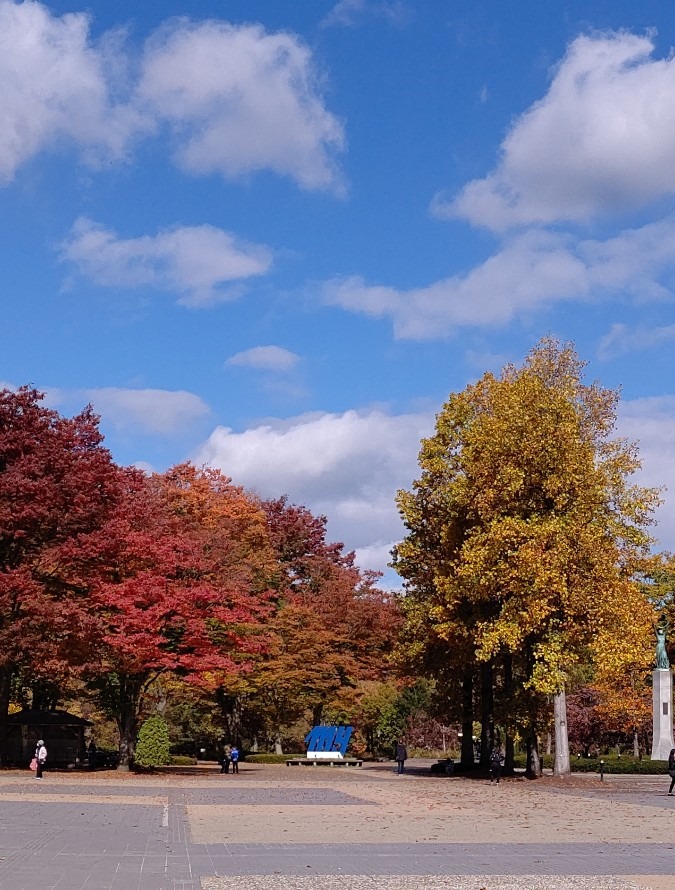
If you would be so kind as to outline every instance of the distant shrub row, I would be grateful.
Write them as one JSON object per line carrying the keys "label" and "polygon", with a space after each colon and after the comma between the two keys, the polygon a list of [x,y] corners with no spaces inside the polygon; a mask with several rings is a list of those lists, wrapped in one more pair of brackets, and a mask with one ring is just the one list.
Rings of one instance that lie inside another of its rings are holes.
{"label": "distant shrub row", "polygon": [[[666,773],[667,763],[660,761],[653,761],[647,757],[640,760],[636,760],[629,756],[619,757],[615,754],[591,758],[572,756],[570,760],[572,772],[583,773],[595,773],[599,774],[601,769],[600,760],[604,760],[604,774],[627,774],[662,775]],[[545,755],[542,759],[542,764],[545,768],[552,769],[554,765],[554,759],[552,755]],[[514,762],[515,768],[526,768],[525,755],[516,755]]]}

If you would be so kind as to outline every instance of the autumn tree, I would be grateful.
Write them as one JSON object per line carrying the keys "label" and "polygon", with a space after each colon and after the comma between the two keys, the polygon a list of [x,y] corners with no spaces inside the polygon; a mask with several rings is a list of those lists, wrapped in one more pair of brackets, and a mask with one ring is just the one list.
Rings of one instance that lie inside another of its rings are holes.
{"label": "autumn tree", "polygon": [[[242,492],[218,477],[186,467],[152,478],[128,469],[126,495],[113,516],[90,541],[93,556],[89,562],[85,551],[82,557],[82,576],[89,578],[91,603],[98,620],[97,651],[90,667],[92,687],[97,690],[100,702],[117,722],[120,738],[120,762],[123,768],[133,762],[135,738],[146,697],[159,677],[169,673],[187,682],[214,689],[228,676],[239,673],[245,666],[246,654],[260,650],[259,640],[252,631],[266,607],[265,593],[256,587],[256,573],[243,556],[251,547],[241,542],[258,520],[259,510],[249,504]],[[221,520],[213,517],[216,511],[200,507],[203,481],[217,502],[229,501]],[[249,519],[237,515],[236,502]]]}
{"label": "autumn tree", "polygon": [[107,520],[119,494],[118,472],[102,442],[97,417],[89,407],[71,420],[44,406],[42,393],[26,386],[14,391],[0,390],[0,719],[7,714],[12,683],[18,676],[34,690],[34,706],[54,705],[61,685],[70,672],[71,663],[81,661],[90,613],[86,587],[74,582],[69,569],[68,549]]}
{"label": "autumn tree", "polygon": [[409,534],[394,551],[394,566],[406,581],[407,599],[428,611],[435,635],[448,642],[448,659],[460,679],[474,663],[480,667],[484,721],[490,719],[496,671],[499,675],[504,717],[512,713],[510,734],[517,730],[526,737],[534,754],[541,696],[553,695],[557,720],[556,771],[569,771],[569,755],[565,733],[565,690],[570,670],[583,657],[601,663],[608,653],[603,644],[623,635],[626,614],[638,615],[641,628],[647,627],[653,613],[634,578],[650,542],[645,530],[658,493],[631,484],[631,477],[640,465],[635,447],[614,436],[618,393],[583,381],[583,366],[572,347],[547,338],[529,354],[522,368],[507,366],[498,378],[489,373],[460,393],[452,394],[437,417],[435,434],[422,442],[419,462],[422,473],[411,491],[400,491],[397,502]]}
{"label": "autumn tree", "polygon": [[281,751],[282,728],[308,713],[310,725],[320,723],[326,712],[347,714],[359,695],[361,681],[381,678],[387,671],[387,656],[393,645],[398,626],[398,613],[392,597],[377,588],[377,574],[360,571],[354,563],[354,555],[344,551],[343,544],[327,541],[325,517],[315,517],[307,508],[291,504],[284,498],[263,502],[268,522],[268,534],[276,555],[276,567],[273,583],[277,608],[266,624],[270,646],[252,671],[247,707],[259,710],[277,751]]}

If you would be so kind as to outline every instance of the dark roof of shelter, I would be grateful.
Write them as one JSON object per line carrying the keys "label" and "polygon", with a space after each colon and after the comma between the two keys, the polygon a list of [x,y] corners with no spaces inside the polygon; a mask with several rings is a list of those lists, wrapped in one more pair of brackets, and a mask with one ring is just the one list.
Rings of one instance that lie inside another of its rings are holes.
{"label": "dark roof of shelter", "polygon": [[8,715],[5,722],[14,724],[25,725],[48,726],[87,726],[92,725],[91,722],[83,718],[61,710],[50,710],[46,711],[27,709]]}

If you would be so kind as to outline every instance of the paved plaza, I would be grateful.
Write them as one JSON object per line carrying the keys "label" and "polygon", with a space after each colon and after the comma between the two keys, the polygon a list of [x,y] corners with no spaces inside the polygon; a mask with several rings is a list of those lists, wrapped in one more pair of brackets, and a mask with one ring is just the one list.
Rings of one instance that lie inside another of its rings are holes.
{"label": "paved plaza", "polygon": [[220,775],[216,766],[172,771],[154,776],[108,773],[79,774],[47,773],[41,782],[28,771],[0,772],[0,890],[311,890],[349,888],[356,890],[590,890],[650,888],[654,890],[675,890],[675,798],[667,797],[668,777],[575,777],[567,781],[514,779],[492,786],[485,780],[430,776],[427,764],[415,763],[408,773],[398,778],[389,765],[378,764],[356,769],[242,765],[239,776]]}

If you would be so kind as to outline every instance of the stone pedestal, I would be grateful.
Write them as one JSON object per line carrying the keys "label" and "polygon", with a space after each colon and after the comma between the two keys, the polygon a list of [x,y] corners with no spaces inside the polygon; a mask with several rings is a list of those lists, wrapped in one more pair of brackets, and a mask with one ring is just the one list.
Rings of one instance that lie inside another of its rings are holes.
{"label": "stone pedestal", "polygon": [[651,759],[656,760],[667,761],[671,749],[675,747],[673,736],[673,683],[671,669],[658,669],[653,671],[653,739]]}

